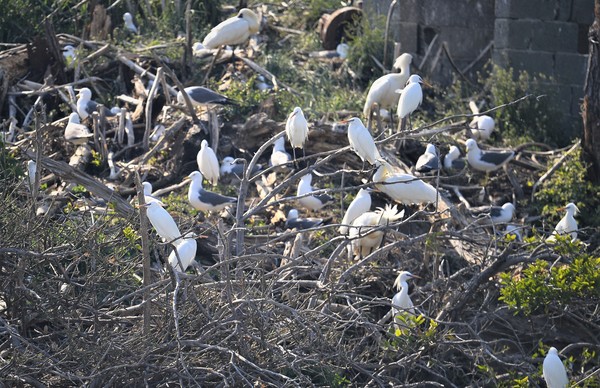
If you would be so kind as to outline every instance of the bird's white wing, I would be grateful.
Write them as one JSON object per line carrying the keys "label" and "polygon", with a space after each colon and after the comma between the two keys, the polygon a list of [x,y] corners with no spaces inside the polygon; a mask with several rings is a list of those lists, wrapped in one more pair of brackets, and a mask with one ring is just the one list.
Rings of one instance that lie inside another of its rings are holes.
{"label": "bird's white wing", "polygon": [[394,93],[395,91],[390,89],[392,88],[389,81],[387,77],[384,76],[377,79],[371,86],[368,92],[365,103],[363,111],[364,116],[367,117],[373,103],[377,102],[381,105],[383,105],[382,101],[382,97],[389,93]]}
{"label": "bird's white wing", "polygon": [[355,198],[350,204],[348,208],[345,213],[341,223],[342,225],[339,229],[340,234],[344,235],[348,233],[348,226],[344,226],[352,223],[356,219],[360,216],[370,210],[371,202],[370,197],[361,197],[359,198]]}
{"label": "bird's white wing", "polygon": [[184,272],[190,264],[194,259],[196,255],[197,248],[197,244],[196,240],[192,239],[185,239],[183,242],[177,245],[177,251],[179,255],[183,269],[179,269],[179,262],[176,255],[174,251],[172,251],[168,259],[169,264],[176,270]]}
{"label": "bird's white wing", "polygon": [[381,158],[379,152],[371,135],[366,128],[356,132],[356,138],[350,140],[352,147],[361,158],[368,161],[369,163],[374,164],[376,160]]}
{"label": "bird's white wing", "polygon": [[243,43],[249,36],[249,29],[248,22],[242,18],[234,17],[224,21],[212,29],[204,39],[202,43],[206,48],[217,48],[223,45],[233,45]]}

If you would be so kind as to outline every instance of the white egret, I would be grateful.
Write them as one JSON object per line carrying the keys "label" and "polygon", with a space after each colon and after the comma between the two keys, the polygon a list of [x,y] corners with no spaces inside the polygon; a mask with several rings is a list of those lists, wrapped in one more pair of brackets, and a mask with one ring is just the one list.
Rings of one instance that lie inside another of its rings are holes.
{"label": "white egret", "polygon": [[291,114],[288,117],[285,128],[286,134],[291,145],[293,149],[294,159],[296,159],[295,150],[297,148],[302,148],[304,153],[304,145],[308,137],[309,130],[308,127],[308,123],[300,107],[295,107]]}
{"label": "white egret", "polygon": [[260,28],[260,20],[257,14],[248,8],[242,8],[236,16],[228,19],[215,26],[204,39],[202,43],[205,48],[214,49],[226,45],[238,45],[247,41],[251,34],[256,34]]}
{"label": "white egret", "polygon": [[279,166],[287,164],[291,159],[291,155],[285,151],[285,137],[282,136],[275,140],[273,144],[273,150],[270,158],[270,162],[271,166]]}
{"label": "white egret", "polygon": [[515,213],[515,207],[513,203],[507,202],[501,206],[497,206],[485,207],[477,209],[472,209],[472,213],[477,213],[482,216],[479,220],[479,224],[497,224],[506,223],[510,222],[513,218]]}
{"label": "white egret", "polygon": [[404,129],[405,118],[407,117],[419,107],[422,102],[423,96],[421,85],[422,84],[428,85],[422,79],[419,75],[413,74],[409,78],[405,87],[401,90],[396,90],[400,95],[398,103],[397,112],[398,117],[402,120],[401,130]]}
{"label": "white egret", "polygon": [[570,203],[565,206],[556,210],[561,211],[566,210],[566,213],[556,226],[550,237],[548,237],[546,241],[551,243],[556,242],[556,235],[564,235],[569,234],[571,238],[571,241],[575,241],[577,238],[578,226],[577,222],[574,217],[580,211],[574,203]]}
{"label": "white egret", "polygon": [[378,104],[379,108],[384,108],[391,109],[397,106],[400,96],[397,90],[404,88],[408,80],[410,73],[410,65],[412,61],[412,57],[409,53],[404,53],[397,58],[394,63],[393,69],[399,69],[400,73],[393,73],[387,74],[377,79],[371,86],[367,94],[366,100],[364,105],[363,112],[364,117],[368,119],[370,117],[374,103]]}
{"label": "white egret", "polygon": [[398,291],[392,299],[392,309],[391,309],[394,322],[396,328],[405,327],[405,321],[398,316],[400,315],[408,314],[411,315],[415,315],[414,305],[408,293],[409,289],[407,281],[413,278],[419,278],[418,276],[414,275],[407,271],[401,271],[395,281],[394,286]]}
{"label": "white egret", "polygon": [[466,163],[464,159],[460,158],[461,154],[460,149],[456,146],[452,145],[449,150],[449,151],[444,157],[443,162],[444,170],[450,172],[458,170],[462,170],[466,167]]}
{"label": "white egret", "polygon": [[160,237],[165,241],[173,241],[181,237],[181,234],[172,216],[162,207],[163,203],[159,201],[152,201],[144,205],[147,209],[147,216],[150,222]]}
{"label": "white egret", "polygon": [[377,189],[391,197],[394,201],[405,204],[435,203],[438,197],[438,192],[434,187],[410,174],[395,173],[391,171],[391,166],[384,160],[378,167],[373,177],[373,180]]}
{"label": "white egret", "polygon": [[558,351],[555,347],[551,347],[548,352],[543,362],[543,376],[545,381],[548,388],[566,388],[569,383],[565,367],[564,366],[558,355]]}
{"label": "white egret", "polygon": [[[175,242],[175,249],[170,254],[167,261],[174,271],[181,272],[185,272],[187,268],[194,260],[196,256],[197,247],[196,234],[192,232],[187,233],[180,239]],[[175,252],[176,249],[177,255]]]}
{"label": "white egret", "polygon": [[361,215],[365,213],[370,210],[372,202],[370,193],[368,189],[361,188],[347,209],[341,222],[341,226],[339,228],[339,233],[342,235],[348,235],[348,225],[351,225],[353,221]]}
{"label": "white egret", "polygon": [[[236,163],[234,158],[230,156],[226,156],[228,157],[223,158],[220,169],[220,174],[223,175],[232,174],[240,178],[243,176],[246,165],[242,163]],[[250,178],[262,169],[262,164],[255,164],[250,174]]]}
{"label": "white egret", "polygon": [[439,159],[435,145],[431,144],[427,144],[425,152],[419,157],[416,163],[415,170],[420,173],[427,173],[438,170],[440,167],[440,163]]}
{"label": "white egret", "polygon": [[495,126],[495,122],[493,118],[487,115],[479,115],[479,109],[474,101],[470,101],[469,104],[471,110],[473,114],[478,115],[472,119],[469,125],[471,132],[474,138],[478,140],[485,140],[489,139],[493,131]]}
{"label": "white egret", "polygon": [[238,198],[229,197],[203,189],[202,184],[203,177],[200,171],[193,171],[188,177],[191,181],[190,187],[188,193],[188,199],[191,205],[197,210],[204,211],[204,212],[211,211],[215,212],[220,211],[236,203]]}
{"label": "white egret", "polygon": [[[332,197],[326,194],[321,194],[315,195],[308,196],[298,199],[298,202],[304,207],[309,210],[316,211],[320,209],[333,199]],[[310,173],[303,176],[300,180],[298,186],[297,192],[297,196],[298,196],[310,193],[314,191],[311,185],[312,178],[312,174]]]}
{"label": "white egret", "polygon": [[151,183],[146,181],[142,182],[142,183],[144,198],[145,203],[160,201],[158,198],[152,195],[153,188]]}
{"label": "white egret", "polygon": [[288,213],[285,224],[287,228],[300,230],[312,228],[319,226],[323,224],[323,219],[321,218],[307,217],[309,218],[300,218],[299,214],[297,209],[291,209]]}
{"label": "white egret", "polygon": [[365,127],[360,119],[356,117],[353,117],[347,120],[343,120],[342,123],[348,124],[348,137],[350,146],[360,158],[363,162],[363,169],[364,167],[364,162],[367,161],[371,164],[375,164],[378,159],[382,158],[368,129]]}
{"label": "white egret", "polygon": [[467,158],[468,163],[473,169],[486,172],[487,173],[494,171],[502,167],[515,157],[514,151],[483,151],[478,147],[477,142],[473,139],[468,139],[466,142]]}
{"label": "white egret", "polygon": [[[199,86],[192,86],[184,88],[184,92],[188,95],[193,106],[225,105],[237,105],[237,102],[208,88]],[[177,95],[177,102],[180,104],[185,104],[185,100],[182,91],[179,91]]]}
{"label": "white egret", "polygon": [[349,228],[349,237],[351,240],[351,248],[354,256],[365,257],[369,255],[372,251],[381,245],[384,233],[382,230],[372,231],[378,227],[385,225],[400,219],[404,216],[404,210],[398,212],[397,205],[392,206],[388,204],[385,209],[379,208],[373,212],[366,212],[359,216],[354,220]]}
{"label": "white egret", "polygon": [[85,144],[89,139],[93,137],[93,134],[89,131],[88,127],[80,123],[79,115],[74,112],[69,115],[69,120],[65,128],[64,135],[65,140],[73,144],[78,145]]}
{"label": "white egret", "polygon": [[123,14],[123,18],[125,27],[128,31],[134,34],[138,34],[138,30],[133,21],[132,15],[128,12],[127,12]]}
{"label": "white egret", "polygon": [[220,169],[219,165],[218,160],[214,151],[208,144],[207,140],[203,139],[201,143],[201,148],[197,155],[197,163],[199,170],[202,174],[213,186],[217,185],[219,179],[220,173]]}
{"label": "white egret", "polygon": [[[100,105],[91,99],[92,94],[90,88],[85,87],[79,90],[78,97],[77,103],[76,101],[77,112],[83,121],[95,111],[99,111]],[[102,107],[103,111],[106,116],[114,116],[113,112],[105,107]]]}
{"label": "white egret", "polygon": [[35,161],[31,160],[30,159],[27,163],[27,172],[29,184],[31,189],[33,189],[35,184],[35,178],[37,169],[37,165]]}

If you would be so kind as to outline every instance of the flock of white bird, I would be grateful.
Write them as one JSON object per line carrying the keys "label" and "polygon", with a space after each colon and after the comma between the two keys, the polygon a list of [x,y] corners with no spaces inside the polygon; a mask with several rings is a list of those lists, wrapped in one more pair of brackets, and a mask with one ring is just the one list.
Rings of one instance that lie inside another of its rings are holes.
{"label": "flock of white bird", "polygon": [[[338,229],[340,235],[348,235],[348,250],[350,256],[366,257],[381,245],[383,237],[383,227],[403,218],[404,210],[398,211],[397,205],[390,205],[371,211],[371,190],[376,189],[388,196],[394,202],[406,205],[419,204],[437,204],[441,196],[435,187],[413,175],[397,172],[381,154],[369,130],[357,116],[341,122],[348,126],[348,139],[351,148],[365,164],[370,164],[375,170],[372,180],[372,187],[360,189],[346,211]],[[425,152],[418,160],[415,169],[418,173],[427,174],[441,169],[449,171],[461,170],[468,164],[472,169],[488,173],[500,169],[514,158],[514,151],[485,151],[480,149],[476,140],[486,141],[494,131],[495,123],[491,116],[481,115],[476,104],[472,101],[469,107],[475,116],[470,124],[472,138],[466,139],[466,164],[458,147],[451,146],[442,163],[434,144],[428,144]],[[398,72],[385,75],[373,82],[367,94],[363,112],[366,119],[375,115],[384,116],[395,107],[398,118],[403,122],[420,106],[423,96],[421,86],[424,82],[419,75],[410,74],[411,55],[406,53],[398,57],[393,66]],[[204,139],[197,155],[198,170],[191,173],[187,178],[190,182],[188,199],[192,207],[203,212],[218,212],[236,203],[237,199],[203,189],[204,178],[214,187],[222,174],[256,174],[261,166],[250,172],[230,157],[225,157],[221,166],[214,151]],[[153,196],[151,183],[144,182],[144,199],[147,217],[162,240],[173,243],[175,247],[166,260],[175,271],[183,272],[195,261],[197,246],[194,232],[182,234],[172,216],[165,210],[161,201]],[[217,49],[222,46],[242,44],[260,29],[260,17],[249,9],[242,9],[237,16],[226,20],[211,30],[202,43],[195,44],[194,51]],[[309,132],[309,123],[300,107],[296,107],[289,115],[285,127],[285,135],[274,140],[270,166],[290,167],[297,162],[296,149],[301,149],[304,155]],[[82,88],[79,93],[75,112],[71,113],[64,132],[65,141],[78,145],[85,144],[94,136],[82,122],[101,107],[93,101],[90,88]],[[398,291],[392,299],[392,317],[397,328],[406,326],[406,315],[415,315],[415,309],[408,292],[408,280],[417,277],[406,271],[401,271],[394,284]],[[311,194],[315,190],[312,185],[312,172],[300,177],[297,189],[298,203],[308,211],[318,211],[333,200],[328,194]],[[564,387],[568,384],[566,372],[555,348],[550,348],[543,364],[543,374],[549,388]],[[184,89],[194,106],[235,103],[226,97],[204,87],[195,86]],[[557,235],[569,235],[573,241],[577,238],[576,205],[570,202],[565,208],[566,212],[547,241],[555,242]],[[487,208],[487,221],[496,224],[509,223],[515,215],[515,206],[509,202],[500,207]],[[324,220],[316,218],[299,218],[296,208],[288,212],[286,227],[304,229],[320,226]],[[126,29],[133,34],[139,33],[131,14],[127,13],[123,17]],[[34,161],[28,161],[28,173],[32,186],[36,168]],[[74,55],[73,46],[64,46],[65,58],[72,60]],[[104,110],[107,116],[121,114],[121,109]],[[293,157],[285,149],[285,137],[291,146]],[[185,104],[181,90],[177,96],[178,103]],[[134,136],[131,128],[128,136]]]}

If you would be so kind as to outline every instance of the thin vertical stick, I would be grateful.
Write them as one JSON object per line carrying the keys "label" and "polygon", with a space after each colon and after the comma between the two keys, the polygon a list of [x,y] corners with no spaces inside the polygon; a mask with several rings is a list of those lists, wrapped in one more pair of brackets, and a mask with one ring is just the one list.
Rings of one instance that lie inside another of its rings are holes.
{"label": "thin vertical stick", "polygon": [[152,102],[155,96],[160,85],[160,80],[163,76],[163,67],[157,67],[156,77],[149,92],[147,97],[145,110],[146,120],[145,130],[143,138],[143,147],[146,152],[149,148],[149,137],[151,130],[152,126],[152,122],[151,118],[152,114]]}
{"label": "thin vertical stick", "polygon": [[135,177],[136,189],[140,212],[140,234],[142,243],[143,271],[144,302],[143,317],[143,334],[148,336],[150,329],[150,319],[151,313],[149,300],[150,296],[151,273],[150,268],[151,267],[149,246],[148,229],[148,221],[146,212],[145,201],[141,179],[139,174],[136,170]]}

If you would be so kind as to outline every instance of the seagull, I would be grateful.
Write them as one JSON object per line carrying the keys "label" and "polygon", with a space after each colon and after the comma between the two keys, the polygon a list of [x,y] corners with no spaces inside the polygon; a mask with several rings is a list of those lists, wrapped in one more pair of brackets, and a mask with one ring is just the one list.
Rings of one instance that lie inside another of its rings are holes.
{"label": "seagull", "polygon": [[298,209],[291,209],[288,213],[285,224],[287,228],[292,229],[296,229],[300,230],[313,228],[319,226],[323,224],[323,218],[315,218],[311,217],[307,218],[299,218]]}
{"label": "seagull", "polygon": [[416,165],[415,170],[420,173],[427,173],[438,170],[440,168],[440,164],[436,148],[433,144],[427,144],[425,152],[418,159]]}
{"label": "seagull", "polygon": [[391,166],[385,161],[380,163],[373,177],[373,180],[377,189],[391,197],[394,201],[405,204],[435,203],[438,197],[438,192],[434,187],[410,174],[395,173],[391,172]]}
{"label": "seagull", "polygon": [[397,205],[392,206],[388,204],[385,209],[379,208],[373,212],[366,212],[359,216],[354,220],[349,228],[349,237],[351,240],[351,245],[353,256],[365,257],[369,255],[372,251],[381,245],[384,233],[382,230],[372,231],[378,227],[383,226],[402,218],[404,215],[404,210],[398,212]]}
{"label": "seagull", "polygon": [[[98,111],[100,105],[91,99],[92,94],[90,89],[84,86],[79,92],[77,96],[78,98],[76,105],[78,113],[82,120],[84,120],[89,116],[95,111]],[[105,107],[103,107],[103,111],[106,116],[114,116],[113,112]]]}
{"label": "seagull", "polygon": [[[184,88],[185,93],[189,96],[191,102],[194,107],[198,106],[215,105],[237,105],[237,102],[208,88],[199,86],[192,86]],[[182,92],[180,90],[177,95],[177,102],[180,104],[185,104],[185,100]]]}
{"label": "seagull", "polygon": [[273,144],[273,150],[270,159],[270,166],[281,166],[287,164],[291,159],[291,155],[285,151],[285,137],[281,136]]}
{"label": "seagull", "polygon": [[180,238],[181,234],[172,216],[163,208],[164,204],[159,201],[152,201],[142,205],[147,208],[147,217],[160,237],[165,241],[173,241]]}
{"label": "seagull", "polygon": [[214,151],[208,144],[207,140],[203,139],[201,143],[201,148],[197,155],[197,159],[198,169],[202,174],[213,186],[217,185],[220,173],[219,165],[218,160]]}
{"label": "seagull", "polygon": [[188,199],[193,207],[197,210],[206,212],[211,211],[215,212],[220,211],[231,205],[235,204],[237,202],[237,198],[224,196],[220,194],[208,191],[203,189],[202,184],[203,177],[200,171],[193,171],[187,178],[191,180],[191,184],[188,193]]}
{"label": "seagull", "polygon": [[514,151],[483,151],[479,149],[477,142],[473,139],[469,139],[466,141],[467,159],[468,163],[473,169],[486,172],[487,173],[494,171],[502,167],[515,157]]}
{"label": "seagull", "polygon": [[577,222],[574,217],[580,211],[574,203],[570,203],[565,206],[556,210],[561,211],[566,210],[565,216],[559,221],[551,235],[545,241],[552,243],[556,242],[556,235],[561,235],[570,234],[571,241],[575,241],[577,239],[577,235],[578,227]]}
{"label": "seagull", "polygon": [[194,260],[196,256],[197,247],[197,243],[195,239],[196,234],[192,232],[189,232],[180,239],[175,242],[175,247],[177,255],[173,249],[168,258],[168,262],[174,271],[183,273]]}
{"label": "seagull", "polygon": [[341,222],[341,226],[339,228],[339,233],[342,235],[348,235],[348,225],[351,225],[353,221],[361,215],[369,211],[372,203],[370,194],[369,189],[361,188],[347,209]]}
{"label": "seagull", "polygon": [[447,172],[451,172],[457,170],[463,170],[466,165],[466,161],[462,158],[460,158],[461,153],[459,148],[454,145],[450,147],[449,152],[445,156],[443,160],[443,167]]}
{"label": "seagull", "polygon": [[86,144],[88,140],[93,137],[93,134],[89,131],[88,127],[80,123],[79,115],[74,112],[69,115],[69,120],[65,128],[64,135],[65,140],[73,144],[78,145]]}
{"label": "seagull", "polygon": [[257,14],[247,8],[242,8],[236,16],[228,19],[215,26],[203,40],[202,45],[209,49],[215,49],[225,45],[238,45],[247,41],[250,35],[258,33],[260,26],[260,20]]}
{"label": "seagull", "polygon": [[[304,207],[309,210],[316,211],[320,209],[324,206],[329,202],[333,200],[333,198],[327,194],[320,194],[316,195],[308,196],[298,199],[299,203]],[[297,192],[297,196],[305,195],[314,191],[311,185],[312,178],[312,174],[310,173],[303,176],[300,180],[298,186]]]}
{"label": "seagull", "polygon": [[357,117],[353,117],[341,122],[348,125],[348,137],[350,146],[360,158],[363,162],[363,168],[364,166],[364,162],[367,161],[371,164],[374,165],[377,160],[381,158],[381,156],[369,131],[363,124],[361,120]]}
{"label": "seagull", "polygon": [[[501,224],[510,222],[513,219],[515,211],[515,206],[511,202],[507,202],[501,206],[497,206],[485,207],[480,210],[479,215],[487,214],[479,219],[479,222],[485,224]],[[477,209],[472,209],[472,211],[477,212]]]}
{"label": "seagull", "polygon": [[152,195],[153,188],[151,183],[146,181],[142,182],[144,198],[145,203],[160,201],[158,198]]}
{"label": "seagull", "polygon": [[304,153],[304,145],[308,136],[308,123],[300,107],[295,107],[292,113],[288,117],[285,128],[286,134],[291,145],[293,149],[294,157],[296,160],[295,152],[295,148],[302,148]]}
{"label": "seagull", "polygon": [[[242,163],[235,163],[235,159],[230,156],[226,156],[228,157],[223,158],[220,169],[220,174],[223,175],[232,174],[240,178],[243,177],[244,172],[246,165]],[[250,177],[262,170],[262,164],[255,164],[250,174]]]}
{"label": "seagull", "polygon": [[563,364],[558,355],[558,351],[555,347],[551,347],[548,352],[543,362],[543,376],[545,381],[548,388],[565,388],[568,386],[569,382],[567,375],[566,370]]}
{"label": "seagull", "polygon": [[473,114],[478,116],[474,117],[470,123],[469,126],[474,139],[479,140],[485,140],[489,139],[493,131],[495,126],[495,122],[493,118],[487,115],[479,115],[479,109],[474,101],[470,101],[469,104],[471,110]]}
{"label": "seagull", "polygon": [[410,67],[413,58],[410,54],[404,53],[397,58],[394,63],[393,69],[399,69],[400,73],[393,73],[387,74],[377,79],[371,86],[367,94],[363,110],[363,114],[365,118],[369,118],[372,111],[373,104],[377,103],[380,108],[384,108],[391,109],[397,106],[400,96],[396,91],[399,89],[403,89],[407,82],[409,77]]}
{"label": "seagull", "polygon": [[394,286],[398,291],[392,299],[392,314],[394,321],[395,327],[405,326],[405,320],[397,316],[401,314],[415,315],[415,311],[413,303],[408,293],[409,289],[407,281],[413,278],[419,278],[418,276],[414,275],[407,271],[401,271],[395,281]]}
{"label": "seagull", "polygon": [[123,14],[123,18],[125,26],[125,27],[128,31],[132,33],[137,34],[138,32],[137,28],[133,22],[132,15],[128,12],[127,12]]}
{"label": "seagull", "polygon": [[[400,119],[403,119],[408,116],[417,109],[422,102],[423,95],[421,85],[422,84],[429,85],[422,80],[422,78],[418,75],[414,74],[410,76],[404,89],[399,89],[395,91],[400,94],[397,109],[397,114]],[[404,125],[400,128],[403,129]]]}

